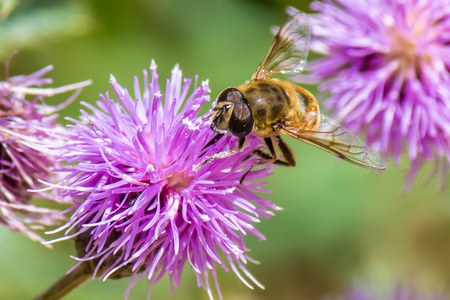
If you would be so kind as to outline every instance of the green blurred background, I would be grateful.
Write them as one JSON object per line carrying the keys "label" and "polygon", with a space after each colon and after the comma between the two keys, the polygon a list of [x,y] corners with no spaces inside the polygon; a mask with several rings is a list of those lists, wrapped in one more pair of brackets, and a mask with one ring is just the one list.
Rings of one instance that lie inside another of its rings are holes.
{"label": "green blurred background", "polygon": [[[219,279],[224,299],[319,299],[326,296],[335,297],[351,286],[366,286],[382,298],[399,284],[415,285],[421,292],[448,292],[450,284],[450,227],[448,190],[438,193],[436,178],[427,184],[432,165],[424,167],[408,196],[401,193],[409,163],[405,161],[398,167],[392,165],[380,174],[339,161],[327,153],[288,138],[298,160],[297,168],[277,168],[266,186],[274,192],[265,196],[284,209],[271,220],[264,220],[256,226],[268,239],[263,243],[251,236],[247,240],[251,256],[262,264],[247,267],[266,286],[265,290],[249,290],[233,273],[219,272]],[[242,83],[249,79],[272,39],[270,26],[282,24],[285,19],[284,9],[287,4],[308,12],[309,1],[279,0],[252,1],[230,0],[151,1],[89,0],[54,1],[32,0],[22,1],[3,0],[0,15],[0,81],[5,79],[5,63],[12,51],[19,50],[10,63],[10,75],[29,74],[51,63],[56,68],[47,76],[54,79],[54,87],[93,78],[93,85],[85,88],[78,99],[92,103],[98,99],[98,94],[110,90],[109,75],[113,74],[122,86],[131,88],[134,75],[141,75],[144,68],[148,68],[152,58],[157,61],[161,82],[168,76],[175,63],[179,63],[186,77],[198,74],[200,80],[209,79],[213,98],[224,88]],[[0,231],[0,299],[30,299],[51,284],[75,263],[68,255],[74,254],[71,242],[57,243],[53,251],[1,226]],[[128,278],[116,281],[89,281],[64,299],[120,299],[128,284]],[[151,299],[208,299],[206,292],[196,286],[196,274],[186,265],[180,289],[170,296],[168,279],[164,279],[153,288]],[[143,279],[132,291],[129,299],[146,299],[148,283]],[[75,103],[60,114],[78,117],[81,106]]]}

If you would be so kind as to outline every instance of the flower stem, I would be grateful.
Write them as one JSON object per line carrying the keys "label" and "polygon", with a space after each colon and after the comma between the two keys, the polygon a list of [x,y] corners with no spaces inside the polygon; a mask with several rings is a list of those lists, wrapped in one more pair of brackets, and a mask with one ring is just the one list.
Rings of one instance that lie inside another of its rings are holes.
{"label": "flower stem", "polygon": [[92,275],[89,267],[86,263],[82,263],[75,268],[69,273],[66,274],[62,277],[45,291],[38,296],[32,300],[53,300],[60,299],[82,284],[89,279]]}

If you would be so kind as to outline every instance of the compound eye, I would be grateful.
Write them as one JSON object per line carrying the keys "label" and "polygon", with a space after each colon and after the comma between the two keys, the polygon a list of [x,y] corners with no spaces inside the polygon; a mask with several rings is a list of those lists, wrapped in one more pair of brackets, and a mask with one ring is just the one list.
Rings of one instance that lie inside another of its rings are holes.
{"label": "compound eye", "polygon": [[223,90],[218,97],[217,102],[219,103],[224,101],[233,103],[234,104],[242,100],[243,98],[243,96],[241,92],[235,88],[228,88],[224,90]]}
{"label": "compound eye", "polygon": [[227,111],[233,106],[231,104],[227,104],[223,106],[222,105],[222,110],[226,112]]}
{"label": "compound eye", "polygon": [[239,137],[244,137],[251,133],[253,126],[253,120],[251,111],[246,101],[243,100],[235,104],[233,111],[230,118],[229,125],[229,129],[232,134]]}

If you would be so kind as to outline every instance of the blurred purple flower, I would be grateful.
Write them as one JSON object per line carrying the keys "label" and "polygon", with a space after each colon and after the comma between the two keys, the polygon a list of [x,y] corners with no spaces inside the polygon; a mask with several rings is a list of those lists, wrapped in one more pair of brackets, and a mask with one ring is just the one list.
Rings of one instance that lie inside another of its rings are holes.
{"label": "blurred purple flower", "polygon": [[242,185],[238,182],[256,158],[245,159],[260,142],[257,138],[249,139],[250,147],[232,156],[208,163],[196,171],[192,168],[211,155],[232,147],[236,147],[236,139],[231,137],[221,139],[201,157],[202,148],[214,135],[204,118],[196,117],[200,108],[208,99],[209,85],[205,81],[190,94],[191,78],[182,80],[182,72],[177,66],[173,69],[171,79],[167,81],[165,92],[161,91],[157,79],[156,64],[152,62],[150,83],[145,69],[143,91],[135,76],[133,96],[111,76],[110,82],[117,98],[117,102],[106,93],[97,104],[98,108],[83,103],[92,113],[82,111],[83,121],[73,120],[72,137],[65,147],[64,157],[67,164],[75,164],[60,171],[70,173],[61,184],[63,189],[62,195],[78,199],[69,211],[73,211],[70,221],[59,230],[66,229],[65,236],[58,240],[74,238],[78,245],[80,261],[92,261],[94,266],[93,275],[102,279],[132,276],[129,288],[125,293],[127,297],[132,286],[144,276],[150,281],[150,289],[166,272],[170,278],[173,292],[173,284],[179,286],[184,265],[187,261],[197,274],[198,285],[204,287],[212,299],[208,274],[211,274],[220,297],[215,264],[227,270],[231,268],[244,283],[252,287],[242,276],[241,271],[257,285],[261,286],[244,267],[249,259],[245,247],[245,235],[252,234],[263,240],[264,236],[255,229],[252,223],[259,222],[259,218],[269,218],[280,208],[257,196],[252,192],[267,192],[261,187],[265,182],[250,182],[269,176],[273,167],[269,165],[250,172]]}
{"label": "blurred purple flower", "polygon": [[310,7],[319,13],[312,16],[312,50],[324,56],[309,64],[309,70],[314,79],[324,81],[318,88],[329,96],[324,105],[333,109],[337,118],[342,120],[351,130],[367,132],[367,141],[376,149],[394,158],[395,163],[399,163],[405,147],[411,162],[409,173],[404,190],[410,189],[418,170],[425,161],[440,158],[447,166],[450,158],[450,13],[450,0],[345,0],[335,1],[313,2]]}
{"label": "blurred purple flower", "polygon": [[[59,180],[51,170],[60,166],[56,161],[59,156],[65,129],[56,122],[58,115],[54,113],[61,109],[74,100],[84,86],[89,85],[90,81],[83,82],[57,88],[38,88],[43,85],[52,83],[52,79],[40,78],[50,71],[53,67],[49,66],[29,75],[15,76],[0,82],[0,224],[25,235],[34,240],[43,241],[41,237],[30,230],[33,229],[42,229],[42,225],[56,225],[63,219],[58,215],[59,211],[35,206],[31,200],[35,198],[61,202],[56,192],[42,191],[31,192],[28,190],[42,187],[38,180],[55,181]],[[77,91],[68,100],[57,106],[49,106],[43,100],[44,98],[76,89]],[[27,94],[35,97],[30,101],[26,99]]]}

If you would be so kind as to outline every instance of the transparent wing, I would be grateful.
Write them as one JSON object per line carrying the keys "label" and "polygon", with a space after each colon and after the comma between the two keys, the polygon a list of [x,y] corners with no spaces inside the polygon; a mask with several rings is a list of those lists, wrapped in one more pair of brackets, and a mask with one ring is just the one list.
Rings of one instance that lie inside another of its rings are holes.
{"label": "transparent wing", "polygon": [[290,75],[294,75],[300,73],[306,64],[306,60],[309,48],[310,39],[309,16],[303,13],[289,7],[288,12],[291,16],[278,30],[270,46],[253,75],[252,80],[264,79],[274,74],[279,73]]}
{"label": "transparent wing", "polygon": [[326,151],[344,160],[359,166],[371,169],[383,170],[387,167],[387,163],[377,154],[373,151],[359,138],[351,132],[327,116],[310,111],[302,124],[296,124],[286,123],[281,129],[282,133]]}

